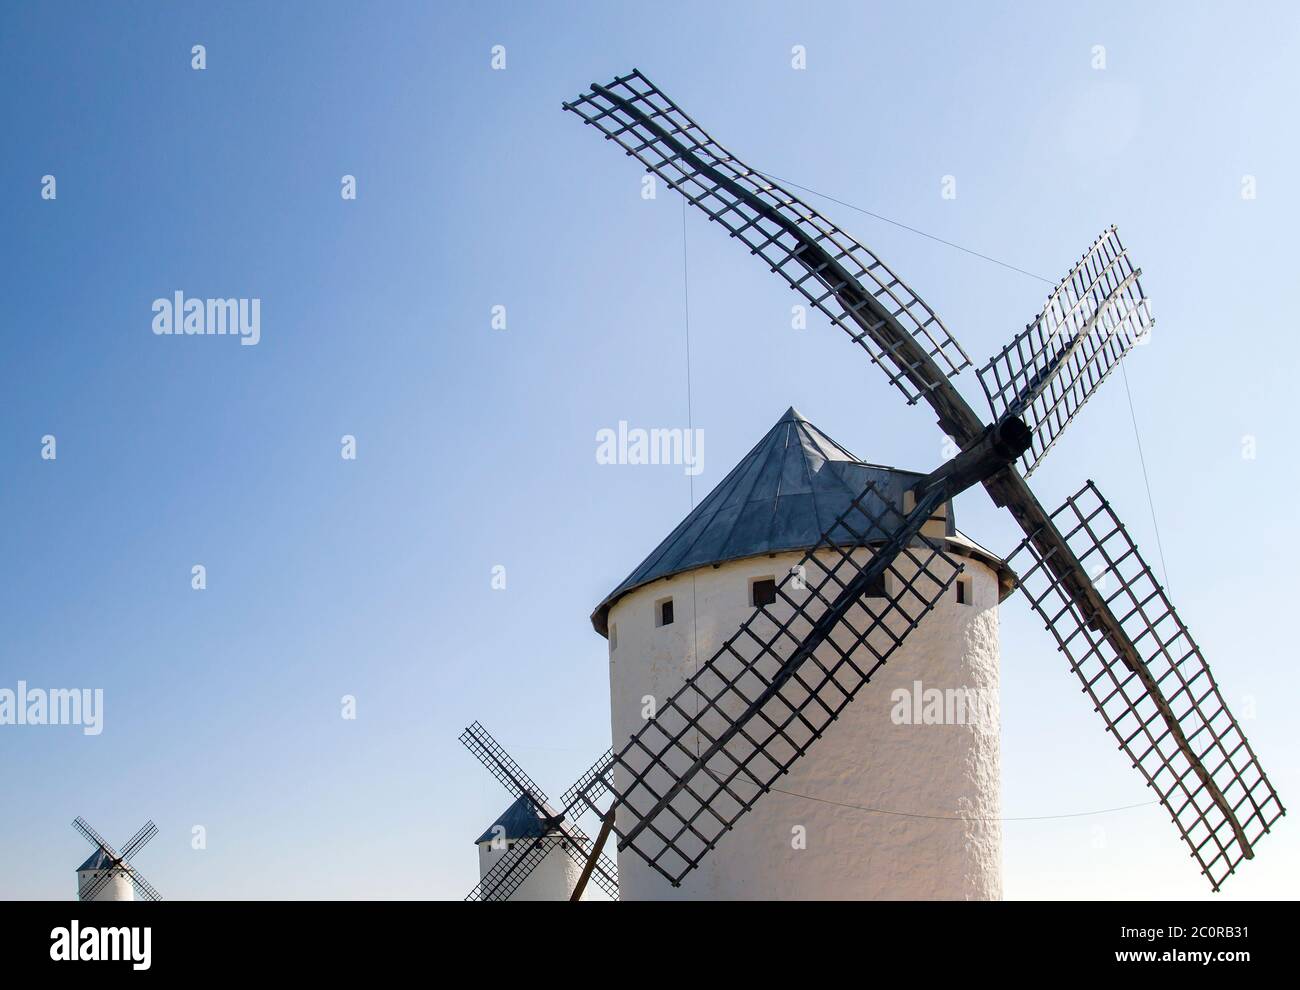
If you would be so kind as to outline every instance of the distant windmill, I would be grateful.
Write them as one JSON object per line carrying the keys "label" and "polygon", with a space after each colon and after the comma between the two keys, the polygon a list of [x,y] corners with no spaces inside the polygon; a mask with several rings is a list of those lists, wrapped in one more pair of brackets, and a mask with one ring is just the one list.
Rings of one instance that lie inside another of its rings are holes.
{"label": "distant windmill", "polygon": [[125,844],[119,854],[81,817],[77,817],[71,825],[95,847],[95,851],[78,869],[78,901],[129,901],[134,899],[132,887],[146,900],[157,901],[161,899],[157,891],[143,878],[129,861],[138,852],[156,835],[158,830],[152,821],[148,821]]}
{"label": "distant windmill", "polygon": [[[605,856],[592,854],[593,842],[574,822],[565,820],[565,813],[552,808],[546,795],[479,722],[475,722],[463,732],[459,740],[478,758],[516,800],[479,838],[481,881],[465,899],[470,901],[579,899],[590,877],[614,900],[618,897],[617,866]],[[575,803],[577,784],[586,785],[594,774],[590,771],[562,798],[567,807]]]}
{"label": "distant windmill", "polygon": [[[1025,483],[1067,424],[1153,322],[1138,277],[1112,226],[1050,294],[1042,313],[977,373],[993,415],[987,424],[949,381],[971,362],[932,310],[873,253],[785,190],[731,156],[645,77],[635,70],[564,105],[685,196],[861,346],[912,405],[924,398],[961,451],[896,498],[870,481],[839,515],[791,574],[638,730],[580,780],[563,813],[589,809],[603,818],[590,861],[594,862],[611,827],[621,850],[633,850],[675,887],[812,746],[957,581],[961,567],[931,535],[952,497],[979,483],[1011,514],[1026,536],[1009,560],[1025,561],[1020,587],[1055,638],[1109,732],[1161,801],[1213,889],[1217,889],[1285,812],[1193,640],[1108,503],[1091,482],[1049,514]],[[539,794],[529,795],[535,810],[551,816]],[[614,800],[603,810],[597,803],[608,790]]]}

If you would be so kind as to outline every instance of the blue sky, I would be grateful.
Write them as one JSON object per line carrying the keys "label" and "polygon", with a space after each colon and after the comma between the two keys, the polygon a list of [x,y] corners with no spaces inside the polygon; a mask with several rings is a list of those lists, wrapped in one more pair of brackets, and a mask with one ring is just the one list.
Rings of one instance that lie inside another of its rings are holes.
{"label": "blue sky", "polygon": [[[687,425],[681,200],[641,199],[639,170],[559,106],[587,86],[638,66],[749,164],[1055,280],[1111,222],[1143,269],[1158,326],[1126,362],[1174,598],[1285,802],[1300,792],[1294,721],[1294,457],[1292,424],[1297,135],[1291,124],[1300,63],[1300,14],[1287,5],[1093,4],[1052,11],[1039,4],[662,4],[306,4],[6,5],[1,13],[0,324],[0,686],[104,687],[105,732],[89,738],[73,727],[0,727],[0,846],[9,852],[0,895],[66,899],[86,847],[67,824],[80,813],[115,841],[151,816],[162,830],[137,864],[166,897],[461,897],[478,879],[473,839],[509,801],[455,738],[477,717],[555,794],[609,744],[606,651],[587,614],[691,508],[691,481],[679,467],[597,465],[595,431],[617,425]],[[830,326],[789,329],[791,293],[700,216],[687,216],[693,422],[708,438],[698,501],[791,404],[861,458],[923,471],[940,463],[940,431]],[[1004,814],[1028,818],[1116,807],[1147,799],[1029,610],[1015,598],[1002,606]],[[1099,816],[1006,824],[1005,880],[1008,897],[1204,896],[1207,890],[1161,811],[1152,807]],[[999,348],[1041,307],[1048,285],[814,196],[811,201],[877,251],[939,312],[977,363]],[[1154,562],[1159,559],[1124,384],[1117,376],[1091,403],[1033,479],[1050,507],[1093,477]],[[262,299],[261,343],[152,335],[151,301],[174,292]],[[1300,843],[1286,820],[1221,897],[1291,896],[1300,867]],[[958,501],[958,525],[999,552],[1017,542],[1013,523],[976,490]],[[507,306],[508,330],[489,329],[492,306]],[[207,566],[208,590],[190,589],[193,564]],[[357,200],[340,199],[342,175],[357,176]],[[57,461],[40,459],[43,435],[57,436]],[[338,455],[343,434],[357,437],[356,461]],[[192,45],[206,45],[207,69],[190,69]],[[807,70],[789,68],[794,44],[807,47]],[[40,198],[44,174],[57,177],[57,200]],[[192,826],[207,828],[207,849],[190,849]],[[339,717],[345,694],[357,697],[358,718]],[[488,66],[496,44],[507,49],[506,71]],[[942,176],[956,176],[957,199],[940,197]],[[493,566],[506,567],[507,590],[491,589]],[[1244,175],[1256,176],[1257,199],[1241,198]]]}

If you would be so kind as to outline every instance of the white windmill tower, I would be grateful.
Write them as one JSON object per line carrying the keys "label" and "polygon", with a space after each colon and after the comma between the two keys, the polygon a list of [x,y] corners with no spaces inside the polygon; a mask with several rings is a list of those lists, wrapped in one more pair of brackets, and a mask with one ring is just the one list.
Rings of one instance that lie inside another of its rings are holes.
{"label": "white windmill tower", "polygon": [[78,816],[71,825],[96,848],[93,853],[77,868],[78,901],[133,901],[136,890],[144,900],[160,901],[159,893],[143,878],[129,860],[156,835],[158,830],[152,821],[148,821],[124,845],[120,853],[111,846],[82,818]]}
{"label": "white windmill tower", "polygon": [[[78,901],[134,901],[134,895],[127,870],[114,864],[113,858],[102,849],[96,849],[77,869]],[[88,895],[82,894],[83,889]]]}
{"label": "white windmill tower", "polygon": [[[965,566],[923,623],[873,679],[873,688],[841,713],[836,728],[782,778],[778,787],[736,824],[726,840],[675,888],[636,853],[624,852],[618,861],[624,899],[673,898],[740,899],[815,898],[996,898],[1001,896],[1000,760],[996,698],[999,674],[997,605],[1015,586],[1006,564],[956,530],[950,505],[944,504],[923,531]],[[594,611],[592,625],[609,640],[613,739],[628,739],[645,725],[647,699],[663,700],[672,694],[759,607],[777,608],[777,588],[867,485],[897,502],[924,475],[863,463],[791,408],[728,475]],[[869,546],[887,534],[862,530],[858,543]],[[880,595],[899,593],[886,573]],[[705,741],[696,730],[685,741],[692,749]],[[819,554],[832,559],[838,551],[823,547]]]}

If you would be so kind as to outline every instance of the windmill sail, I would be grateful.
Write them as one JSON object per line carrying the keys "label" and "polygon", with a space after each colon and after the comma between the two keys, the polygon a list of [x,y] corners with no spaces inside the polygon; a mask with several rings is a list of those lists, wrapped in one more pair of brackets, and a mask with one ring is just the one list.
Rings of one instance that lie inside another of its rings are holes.
{"label": "windmill sail", "polygon": [[[679,688],[578,794],[585,799],[606,789],[614,793],[619,848],[632,848],[675,886],[699,863],[721,837],[822,734],[956,579],[962,567],[918,532],[945,493],[937,489],[905,517],[869,484],[778,587],[776,602],[761,607]],[[874,553],[864,547],[864,533],[893,533]]]}
{"label": "windmill sail", "polygon": [[598,129],[741,242],[862,347],[912,403],[971,363],[931,308],[905,284],[874,253],[790,193],[732,156],[638,71],[601,86],[597,85],[564,107]]}
{"label": "windmill sail", "polygon": [[77,831],[92,844],[103,850],[114,859],[118,858],[117,852],[107,843],[105,839],[90,826],[82,817],[78,816],[71,825]]}
{"label": "windmill sail", "polygon": [[606,792],[605,784],[608,771],[614,759],[612,748],[607,751],[564,792],[561,799],[565,815],[569,815],[571,810],[581,805],[579,813],[587,807],[594,807],[594,802],[600,799]]}
{"label": "windmill sail", "polygon": [[138,894],[144,899],[150,901],[161,901],[161,896],[157,890],[133,869],[128,872],[128,878]]}
{"label": "windmill sail", "polygon": [[121,860],[128,860],[158,834],[158,828],[150,819],[128,841],[124,846],[120,854]]}
{"label": "windmill sail", "polygon": [[[563,793],[561,800],[565,816],[570,820],[577,817],[587,810],[596,807],[595,803],[603,798],[607,790],[605,783],[614,755],[611,747]],[[610,898],[617,900],[619,895],[618,872],[616,863],[596,849],[598,857],[590,876]],[[579,853],[575,847],[565,847],[580,866],[586,866],[588,857],[593,846],[590,839],[570,821],[564,825],[581,839],[581,847],[585,852]]]}
{"label": "windmill sail", "polygon": [[[1200,651],[1117,516],[1091,481],[1051,515],[1051,524],[1028,536],[1010,557],[1029,561],[1020,586],[1058,643],[1111,734],[1168,811],[1186,844],[1216,891],[1285,810],[1224,699]],[[1080,567],[1089,575],[1094,596],[1071,584]],[[1060,566],[1063,559],[1072,561],[1068,570]]]}
{"label": "windmill sail", "polygon": [[1139,281],[1141,272],[1132,265],[1113,225],[1103,233],[1050,295],[1040,315],[976,373],[996,420],[1009,415],[1020,416],[1033,431],[1033,444],[1021,460],[1028,478],[1072,419],[1133,346],[1145,339],[1154,323]]}
{"label": "windmill sail", "polygon": [[463,731],[460,740],[514,797],[527,797],[534,805],[539,813],[550,813],[546,794],[477,720]]}

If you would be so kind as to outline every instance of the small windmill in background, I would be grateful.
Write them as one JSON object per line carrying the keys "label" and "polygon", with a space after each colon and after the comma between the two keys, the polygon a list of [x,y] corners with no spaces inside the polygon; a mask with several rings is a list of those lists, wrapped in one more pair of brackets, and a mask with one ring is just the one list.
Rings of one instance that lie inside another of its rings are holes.
{"label": "small windmill in background", "polygon": [[152,821],[148,821],[124,845],[120,853],[114,850],[80,815],[71,825],[95,847],[95,851],[78,869],[78,901],[132,901],[137,891],[144,900],[159,901],[161,896],[138,872],[130,861],[159,831]]}
{"label": "small windmill in background", "polygon": [[[477,757],[516,800],[476,841],[479,851],[481,880],[465,899],[472,901],[518,900],[579,900],[590,877],[612,900],[618,897],[617,867],[607,856],[592,856],[593,842],[575,822],[566,820],[565,812],[554,809],[542,789],[477,721],[463,731],[460,741]],[[599,771],[594,767],[566,792],[562,801],[566,808],[575,805],[578,789],[593,780]]]}

